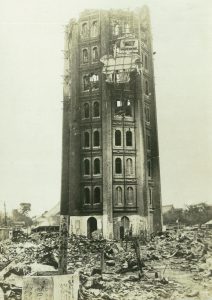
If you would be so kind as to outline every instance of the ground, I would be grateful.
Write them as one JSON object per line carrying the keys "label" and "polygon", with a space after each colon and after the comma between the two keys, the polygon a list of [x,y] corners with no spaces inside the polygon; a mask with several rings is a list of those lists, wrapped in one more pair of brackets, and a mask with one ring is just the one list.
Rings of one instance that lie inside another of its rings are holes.
{"label": "ground", "polygon": [[[79,300],[89,299],[128,300],[158,300],[162,299],[179,300],[212,300],[212,231],[190,231],[183,230],[166,232],[153,237],[143,237],[139,239],[133,238],[128,241],[106,241],[95,236],[90,240],[83,236],[74,236],[69,237],[68,258],[68,272],[79,271],[80,281]],[[23,279],[26,275],[56,274],[58,266],[58,233],[43,233],[32,234],[30,237],[20,236],[15,239],[1,242],[0,253],[1,262],[0,285],[2,290],[0,294],[0,299],[17,299],[21,299]]]}

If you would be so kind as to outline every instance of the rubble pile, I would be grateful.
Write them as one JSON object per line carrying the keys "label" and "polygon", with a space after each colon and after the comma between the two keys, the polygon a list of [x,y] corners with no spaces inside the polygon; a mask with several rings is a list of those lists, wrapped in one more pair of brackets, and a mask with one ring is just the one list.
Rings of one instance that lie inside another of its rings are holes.
{"label": "rubble pile", "polygon": [[[110,241],[98,238],[90,240],[83,236],[70,236],[68,246],[68,272],[72,273],[78,269],[80,273],[80,279],[81,285],[79,293],[79,300],[90,299],[109,299],[113,300],[122,299],[169,299],[173,300],[186,299],[200,299],[207,300],[207,293],[212,293],[212,234],[203,232],[185,231],[177,232],[173,231],[159,234],[154,237],[140,241],[133,239],[126,241]],[[1,262],[0,279],[0,286],[7,299],[21,299],[22,282],[25,275],[37,275],[41,272],[49,272],[56,271],[58,267],[58,233],[36,233],[26,238],[21,237],[15,241],[3,241],[0,246],[0,258]]]}

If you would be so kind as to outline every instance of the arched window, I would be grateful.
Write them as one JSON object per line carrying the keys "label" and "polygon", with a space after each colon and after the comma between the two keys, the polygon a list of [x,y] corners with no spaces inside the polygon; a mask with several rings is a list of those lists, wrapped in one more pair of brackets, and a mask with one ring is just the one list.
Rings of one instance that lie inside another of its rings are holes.
{"label": "arched window", "polygon": [[130,30],[129,25],[130,24],[126,23],[124,25],[124,32],[128,34],[129,32],[130,34]]}
{"label": "arched window", "polygon": [[95,187],[94,190],[94,203],[100,203],[101,201],[101,195],[100,188],[99,187]]}
{"label": "arched window", "polygon": [[90,113],[89,110],[89,105],[90,104],[86,103],[84,105],[84,118],[89,118]]}
{"label": "arched window", "polygon": [[94,131],[94,147],[96,147],[100,146],[100,138],[99,131]]}
{"label": "arched window", "polygon": [[147,150],[151,150],[151,138],[149,134],[146,135],[147,145]]}
{"label": "arched window", "polygon": [[94,102],[93,109],[93,116],[95,117],[99,117],[100,115],[100,109],[99,102]]}
{"label": "arched window", "polygon": [[91,35],[92,37],[96,37],[98,35],[98,31],[97,26],[98,22],[97,21],[93,21],[91,27]]}
{"label": "arched window", "polygon": [[127,190],[127,201],[130,205],[131,204],[134,202],[134,191],[132,187],[128,187]]}
{"label": "arched window", "polygon": [[98,51],[98,47],[94,47],[92,53],[92,59],[94,62],[98,60],[99,58]]}
{"label": "arched window", "polygon": [[128,175],[132,175],[133,173],[133,163],[131,158],[128,158],[126,161],[126,170]]}
{"label": "arched window", "polygon": [[132,133],[129,129],[126,133],[126,146],[132,146]]}
{"label": "arched window", "polygon": [[145,81],[145,94],[148,95],[149,95],[149,88],[148,81]]}
{"label": "arched window", "polygon": [[115,133],[115,146],[121,146],[121,131],[120,130],[116,130]]}
{"label": "arched window", "polygon": [[132,109],[131,100],[129,99],[127,100],[126,101],[126,116],[132,116]]}
{"label": "arched window", "polygon": [[117,24],[114,25],[114,30],[113,34],[115,35],[119,35],[119,25]]}
{"label": "arched window", "polygon": [[86,22],[82,24],[82,35],[83,37],[87,37],[88,35],[88,25]]}
{"label": "arched window", "polygon": [[149,124],[150,120],[150,110],[149,106],[146,106],[145,109],[145,116],[146,122],[148,122]]}
{"label": "arched window", "polygon": [[123,204],[122,195],[122,189],[119,185],[117,188],[116,186],[115,195],[116,205],[122,205]]}
{"label": "arched window", "polygon": [[153,204],[152,201],[152,189],[150,187],[149,192],[149,204],[152,205]]}
{"label": "arched window", "polygon": [[123,105],[121,100],[117,99],[115,102],[115,113],[117,114],[121,114],[123,112],[123,108],[122,105]]}
{"label": "arched window", "polygon": [[89,188],[84,188],[84,203],[86,204],[90,204],[90,192]]}
{"label": "arched window", "polygon": [[149,159],[147,162],[147,167],[148,171],[147,169],[148,175],[148,176],[150,179],[152,174],[150,173],[152,173],[151,168],[151,162]]}
{"label": "arched window", "polygon": [[85,159],[84,162],[84,173],[85,175],[89,175],[90,173],[90,161],[87,159]]}
{"label": "arched window", "polygon": [[88,50],[87,49],[83,49],[82,53],[83,57],[83,63],[87,63],[88,61]]}
{"label": "arched window", "polygon": [[83,78],[83,89],[84,91],[89,90],[90,82],[89,76],[88,75],[84,75]]}
{"label": "arched window", "polygon": [[84,147],[89,147],[90,146],[90,142],[89,139],[90,141],[89,136],[89,132],[84,132]]}
{"label": "arched window", "polygon": [[100,160],[101,159],[98,158],[94,159],[94,174],[100,174]]}
{"label": "arched window", "polygon": [[117,174],[121,174],[122,172],[122,163],[121,158],[116,158],[115,161],[115,173]]}
{"label": "arched window", "polygon": [[145,54],[145,58],[144,65],[146,70],[148,70],[148,58]]}

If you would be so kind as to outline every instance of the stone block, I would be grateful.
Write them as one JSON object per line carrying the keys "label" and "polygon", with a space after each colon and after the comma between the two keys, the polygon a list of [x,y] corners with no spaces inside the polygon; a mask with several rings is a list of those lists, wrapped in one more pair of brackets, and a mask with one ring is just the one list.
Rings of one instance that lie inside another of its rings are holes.
{"label": "stone block", "polygon": [[79,280],[79,273],[75,272],[74,274],[61,275],[45,276],[33,276],[25,277],[23,283],[23,291],[22,300],[78,300]]}

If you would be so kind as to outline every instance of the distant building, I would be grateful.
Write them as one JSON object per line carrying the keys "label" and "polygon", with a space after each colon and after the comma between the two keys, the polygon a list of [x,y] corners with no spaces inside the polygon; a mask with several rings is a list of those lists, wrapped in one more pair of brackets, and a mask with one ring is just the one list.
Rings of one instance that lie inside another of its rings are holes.
{"label": "distant building", "polygon": [[59,231],[59,227],[60,209],[60,205],[58,202],[53,208],[48,211],[47,211],[40,216],[33,220],[32,232],[47,231]]}
{"label": "distant building", "polygon": [[70,215],[70,227],[72,233],[90,235],[94,230],[101,230],[105,238],[118,238],[132,227],[132,234],[137,235],[143,230],[150,232],[162,230],[161,194],[156,106],[153,59],[152,38],[150,26],[150,16],[147,8],[143,7],[135,12],[122,10],[111,10],[107,11],[87,10],[82,13],[78,21],[72,20],[66,28],[65,47],[64,97],[63,118],[63,152],[61,211],[62,215]]}
{"label": "distant building", "polygon": [[173,211],[175,209],[174,206],[175,205],[165,205],[163,206],[162,207],[162,214],[164,214],[168,212]]}
{"label": "distant building", "polygon": [[211,229],[212,229],[212,220],[209,221],[204,224],[206,228]]}

